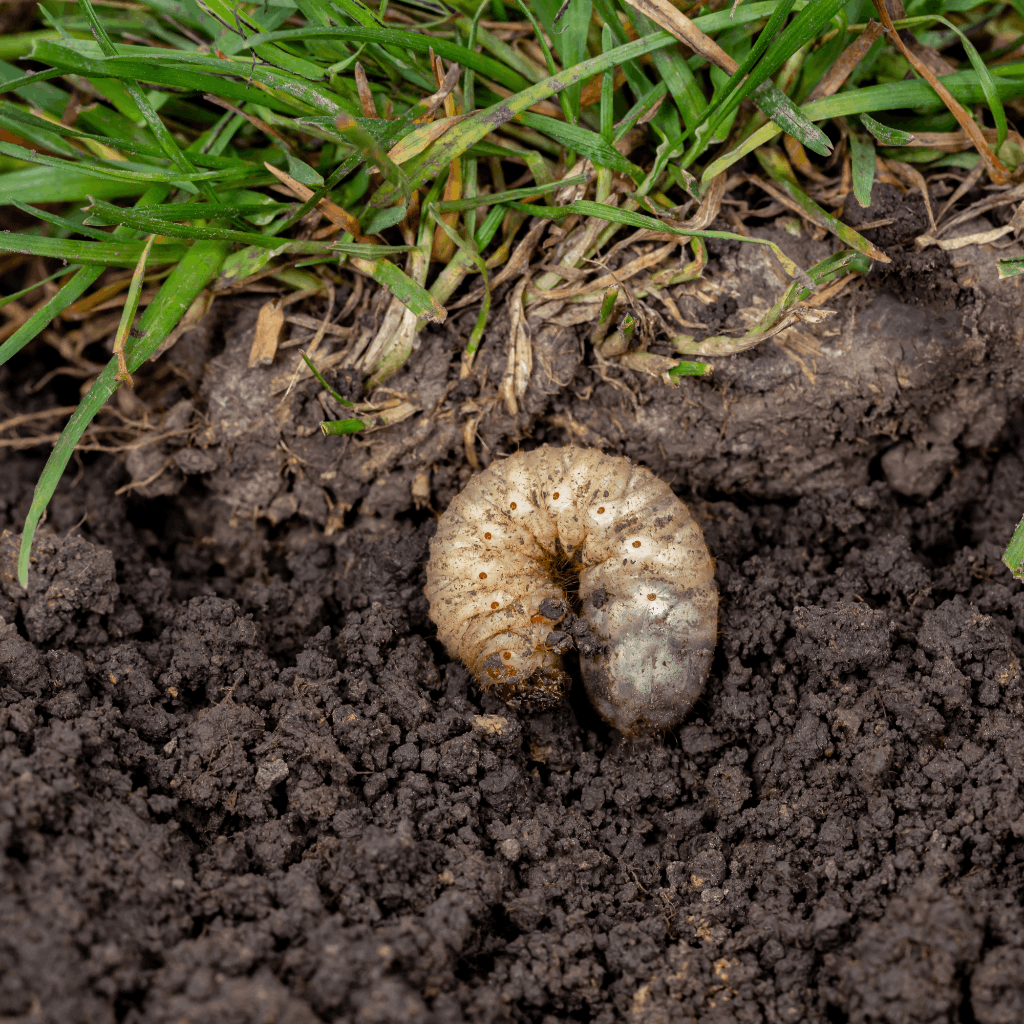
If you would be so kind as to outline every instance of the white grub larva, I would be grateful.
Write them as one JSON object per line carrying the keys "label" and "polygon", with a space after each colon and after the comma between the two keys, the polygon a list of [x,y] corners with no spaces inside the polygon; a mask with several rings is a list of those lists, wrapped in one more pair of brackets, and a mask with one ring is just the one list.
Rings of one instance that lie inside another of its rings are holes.
{"label": "white grub larva", "polygon": [[561,700],[571,680],[563,669],[563,653],[578,650],[581,676],[590,700],[604,718],[627,736],[668,729],[683,719],[703,690],[715,646],[718,596],[713,579],[714,566],[699,527],[666,483],[625,458],[605,455],[596,449],[543,447],[496,462],[472,479],[441,517],[432,544],[425,591],[439,636],[451,656],[462,659],[481,684],[514,706],[548,708]]}

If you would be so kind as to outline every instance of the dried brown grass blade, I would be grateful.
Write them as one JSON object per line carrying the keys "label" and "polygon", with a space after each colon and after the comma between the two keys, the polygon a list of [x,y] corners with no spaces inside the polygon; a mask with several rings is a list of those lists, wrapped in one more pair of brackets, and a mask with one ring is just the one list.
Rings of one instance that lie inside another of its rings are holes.
{"label": "dried brown grass blade", "polygon": [[[539,219],[530,229],[514,250],[507,263],[502,269],[490,282],[491,290],[508,280],[521,274],[526,268],[539,240],[551,222],[545,219]],[[449,311],[461,308],[479,301],[485,293],[485,289],[481,287],[448,306]]]}
{"label": "dried brown grass blade", "polygon": [[1007,224],[990,230],[950,239],[939,239],[926,235],[919,236],[915,242],[917,249],[921,250],[933,244],[944,251],[952,251],[972,245],[978,245],[991,243],[1014,231],[1014,224]]}
{"label": "dried brown grass blade", "polygon": [[737,69],[738,65],[731,56],[667,0],[626,0],[630,5],[643,14],[712,63],[731,74]]}
{"label": "dried brown grass blade", "polygon": [[875,179],[881,183],[892,185],[903,196],[909,189],[904,183],[901,178],[897,177],[888,167],[884,158],[876,154],[875,163]]}
{"label": "dried brown grass blade", "polygon": [[[454,241],[439,223],[435,228],[431,252],[432,258],[441,262],[448,263],[454,255],[456,246]],[[444,188],[443,201],[459,200],[462,196],[462,160],[458,157],[449,164],[449,175]],[[445,76],[443,62],[440,57],[436,57],[431,48],[430,55],[436,83],[439,91],[443,87]],[[445,112],[448,118],[457,116],[460,112],[454,96],[450,93],[444,99]],[[459,219],[458,211],[441,215],[442,222],[453,231],[457,230]]]}
{"label": "dried brown grass blade", "polygon": [[828,176],[819,171],[811,164],[801,141],[786,133],[783,137],[783,145],[786,153],[792,165],[805,177],[813,181],[824,183],[832,181]]}
{"label": "dried brown grass blade", "polygon": [[528,327],[523,306],[523,295],[531,277],[523,274],[509,299],[510,321],[507,365],[498,389],[509,414],[513,416],[518,415],[519,403],[525,395],[532,369],[533,356]]}
{"label": "dried brown grass blade", "polygon": [[[332,323],[324,323],[316,318],[303,314],[292,314],[285,317],[286,323],[307,328],[316,331],[323,327],[325,334],[344,339],[348,339],[353,333],[354,327],[342,327]],[[293,343],[291,341],[280,347],[291,347],[295,344],[306,343],[297,341]]]}
{"label": "dried brown grass blade", "polygon": [[940,211],[936,221],[941,223],[947,211],[951,209],[957,201],[970,191],[981,177],[985,169],[984,161],[979,161],[976,166],[972,169],[950,197]]}
{"label": "dried brown grass blade", "polygon": [[956,72],[957,68],[946,60],[936,48],[918,42],[908,30],[901,31],[901,37],[907,46],[922,62],[926,66],[938,76],[942,76]]}
{"label": "dried brown grass blade", "polygon": [[420,153],[454,126],[466,118],[469,114],[458,114],[436,120],[419,126],[393,146],[388,155],[391,160],[398,164],[404,163]]}
{"label": "dried brown grass blade", "polygon": [[318,325],[314,335],[310,342],[306,353],[308,357],[312,359],[315,355],[330,325],[330,319],[333,311],[335,299],[335,291],[332,285],[328,283],[326,286],[328,295],[328,304],[323,319]]}
{"label": "dried brown grass blade", "polygon": [[259,117],[246,112],[237,106],[222,98],[212,94],[204,94],[204,99],[232,112],[238,116],[242,117],[259,130],[287,145],[280,133]]}
{"label": "dried brown grass blade", "polygon": [[884,29],[881,24],[871,19],[866,28],[843,52],[826,74],[808,96],[808,102],[834,95],[869,51],[874,42],[883,35]]}
{"label": "dried brown grass blade", "polygon": [[620,268],[582,285],[550,290],[535,295],[532,302],[573,298],[597,291],[602,291],[616,284],[620,284],[639,273],[661,263],[679,243],[687,240],[685,236],[675,236],[668,244],[644,256],[639,257]]}
{"label": "dried brown grass blade", "polygon": [[1018,207],[1010,221],[1010,225],[1014,230],[1015,236],[1019,239],[1024,233],[1024,201],[1022,201]]}
{"label": "dried brown grass blade", "polygon": [[416,119],[414,123],[423,124],[433,119],[434,112],[453,91],[459,80],[461,69],[458,64],[452,64],[447,72],[441,80],[436,92],[420,101],[425,108],[425,112]]}
{"label": "dried brown grass blade", "polygon": [[[357,219],[346,211],[340,208],[327,197],[323,197],[317,204],[317,208],[333,223],[338,225],[344,230],[352,234],[356,241],[362,243],[372,243],[373,239],[362,234],[361,227]],[[301,201],[307,200],[314,194],[312,190],[289,175],[265,161],[264,167],[269,171]]]}
{"label": "dried brown grass blade", "polygon": [[259,312],[248,363],[249,369],[261,365],[268,365],[273,362],[285,323],[285,315],[280,299],[276,298],[264,303]]}
{"label": "dried brown grass blade", "polygon": [[110,299],[129,287],[131,278],[129,276],[103,286],[67,307],[61,315],[63,319],[72,320],[84,320],[94,312],[96,307]]}
{"label": "dried brown grass blade", "polygon": [[[602,82],[603,75],[598,75],[581,91],[580,102],[581,107],[592,105],[599,102],[601,96]],[[613,90],[618,91],[625,83],[626,79],[624,71],[617,69],[613,79]]]}
{"label": "dried brown grass blade", "polygon": [[939,228],[939,234],[945,234],[953,228],[990,210],[1024,200],[1024,184],[1020,184],[1009,190],[995,195],[991,195],[973,204],[964,210],[960,211]]}
{"label": "dried brown grass blade", "polygon": [[[933,148],[948,153],[956,153],[972,148],[972,142],[967,133],[961,130],[953,132],[929,132],[915,133],[914,140],[906,145],[910,147],[922,147]],[[1024,138],[1011,127],[1007,133],[1006,140],[1024,149]],[[998,138],[998,131],[993,128],[981,128],[982,134],[990,144],[996,142]]]}
{"label": "dried brown grass blade", "polygon": [[672,226],[698,230],[706,230],[719,214],[726,190],[727,175],[724,171],[709,181],[707,188],[696,213],[690,220]]}
{"label": "dried brown grass blade", "polygon": [[361,63],[357,61],[354,68],[354,74],[357,90],[365,118],[377,119],[378,115],[365,71]]}
{"label": "dried brown grass blade", "polygon": [[796,307],[768,331],[749,333],[738,338],[733,338],[723,335],[706,338],[699,342],[686,341],[673,346],[679,354],[705,356],[728,355],[748,350],[800,323],[819,323],[836,314],[834,310]]}
{"label": "dried brown grass blade", "polygon": [[938,76],[909,48],[896,31],[883,0],[873,0],[876,8],[889,36],[914,68],[928,82],[968,135],[982,158],[993,182],[997,184],[1007,184],[1010,180],[1010,174],[989,146],[979,126],[968,112],[940,81]]}

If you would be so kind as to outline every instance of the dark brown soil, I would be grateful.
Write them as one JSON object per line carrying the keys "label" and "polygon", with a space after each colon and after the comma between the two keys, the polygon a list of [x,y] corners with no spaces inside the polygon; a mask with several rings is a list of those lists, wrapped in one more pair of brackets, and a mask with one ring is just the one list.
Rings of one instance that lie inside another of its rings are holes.
{"label": "dark brown soil", "polygon": [[[491,399],[506,354],[500,319],[480,350],[485,383],[457,384],[458,329],[426,333],[407,373],[392,382],[428,413],[359,441],[320,438],[315,386],[301,384],[287,404],[266,395],[268,371],[244,369],[257,302],[228,305],[166,355],[159,393],[169,421],[205,417],[190,439],[155,454],[171,468],[154,483],[115,497],[117,487],[152,476],[142,457],[91,459],[61,486],[38,544],[28,592],[14,582],[15,534],[0,542],[0,1020],[68,1024],[305,1024],[309,1022],[853,1022],[1010,1024],[1024,1018],[1024,592],[998,560],[1024,505],[1020,287],[994,281],[993,249],[935,255],[907,255],[837,299],[835,320],[716,364],[714,376],[673,389],[626,375],[604,383],[573,330],[534,326],[535,374],[523,411],[514,421]],[[544,442],[601,444],[651,466],[693,504],[718,565],[722,635],[704,702],[675,735],[623,745],[578,695],[556,712],[523,718],[483,694],[436,643],[421,589],[433,514],[412,498],[412,480],[428,471],[432,509],[441,510],[468,477],[464,421],[480,414],[476,459]],[[751,245],[715,250],[713,304],[680,297],[684,317],[727,323],[780,290],[771,262]],[[19,531],[42,460],[37,451],[5,458],[0,480],[0,527]],[[50,365],[37,349],[0,371],[0,390],[10,407]],[[830,250],[768,229],[805,266]],[[66,405],[76,386],[58,383],[31,401]]]}

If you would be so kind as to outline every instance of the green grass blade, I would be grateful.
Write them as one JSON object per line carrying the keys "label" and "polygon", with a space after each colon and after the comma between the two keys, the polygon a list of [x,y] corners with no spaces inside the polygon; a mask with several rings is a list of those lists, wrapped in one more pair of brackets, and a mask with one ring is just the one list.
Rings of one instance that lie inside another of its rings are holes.
{"label": "green grass blade", "polygon": [[802,68],[798,85],[789,91],[794,101],[803,102],[825,74],[835,63],[845,49],[849,38],[847,9],[841,7],[833,17],[830,28],[821,35],[822,42],[808,54]]}
{"label": "green grass blade", "polygon": [[[63,268],[57,272],[18,291],[11,293],[0,298],[0,308],[17,301],[26,295],[38,289],[41,285],[74,272],[80,268],[74,266]],[[0,358],[0,365],[4,360]]]}
{"label": "green grass blade", "polygon": [[763,168],[781,190],[789,196],[807,215],[810,220],[826,228],[856,251],[881,262],[891,262],[887,255],[852,228],[838,220],[810,198],[800,187],[792,176],[788,165],[779,150],[763,147],[755,151],[755,156]]}
{"label": "green grass blade", "polygon": [[851,150],[851,156],[853,187],[855,197],[862,208],[868,208],[871,204],[871,198],[875,169],[875,147],[870,138],[851,132],[849,138]]}
{"label": "green grass blade", "polygon": [[[16,70],[8,65],[4,66],[4,62],[0,61],[0,94],[17,91],[19,95],[32,89],[37,89],[40,84],[53,78],[58,77],[63,73],[58,69],[54,69],[18,76]],[[14,73],[13,77],[5,78],[7,67]],[[46,38],[52,38],[49,34]]]}
{"label": "green grass blade", "polygon": [[341,136],[379,169],[387,184],[400,193],[404,204],[404,209],[408,209],[411,201],[412,186],[404,168],[394,163],[382,145],[351,116],[343,113],[337,119],[336,125]]}
{"label": "green grass blade", "polygon": [[822,156],[828,156],[832,151],[832,144],[827,135],[807,118],[786,94],[781,91],[773,82],[767,81],[760,86],[756,93],[757,106],[766,116],[784,131],[798,139],[803,145]]}
{"label": "green grass blade", "polygon": [[[727,8],[691,19],[695,25],[708,34],[770,18],[778,8],[778,0],[762,0],[762,2],[745,4],[737,8]],[[806,0],[796,0],[791,9],[800,12],[809,6]]]}
{"label": "green grass blade", "polygon": [[[486,109],[477,111],[452,128],[423,153],[403,165],[413,188],[417,187],[432,179],[454,159],[460,157],[468,147],[482,140],[493,130],[540,101],[568,87],[627,61],[675,43],[675,39],[668,32],[659,32],[649,37],[621,46],[550,77]],[[375,206],[393,206],[398,198],[398,190],[387,182],[376,193],[373,200]]]}
{"label": "green grass blade", "polygon": [[[686,125],[697,124],[707,106],[706,100],[698,85],[688,64],[676,48],[654,51],[650,56],[661,78],[665,83]],[[626,12],[640,37],[645,37],[657,31],[657,24],[630,4]]]}
{"label": "green grass blade", "polygon": [[468,357],[472,357],[478,349],[488,321],[491,305],[491,292],[486,265],[478,252],[472,239],[467,240],[446,223],[439,213],[437,203],[432,203],[427,206],[426,211],[441,230],[458,248],[460,257],[474,264],[482,277],[484,289],[484,297],[475,325],[471,331],[465,352]]}
{"label": "green grass blade", "polygon": [[[140,180],[103,178],[94,176],[84,165],[81,170],[55,173],[53,169],[43,166],[34,166],[0,175],[0,204],[7,203],[15,199],[30,203],[58,203],[84,201],[90,196],[101,197],[108,200],[142,195],[150,183]],[[253,184],[265,182],[268,175],[264,175],[249,182],[244,179],[230,181],[231,187],[242,187],[245,183]]]}
{"label": "green grass blade", "polygon": [[667,85],[663,82],[653,87],[638,100],[621,121],[615,130],[613,141],[618,141],[633,127],[642,115],[667,93]]}
{"label": "green grass blade", "polygon": [[[800,108],[804,115],[816,122],[835,117],[906,108],[925,110],[944,109],[944,104],[927,82],[915,80],[895,82],[855,89],[808,103]],[[772,122],[760,128],[736,147],[709,163],[701,177],[702,182],[706,182],[781,133],[781,129]],[[984,101],[984,95],[976,72],[971,71],[942,76],[941,81],[957,100],[967,106]],[[999,67],[994,77],[999,96],[1005,100],[1024,96],[1024,61]]]}
{"label": "green grass blade", "polygon": [[[58,292],[9,338],[0,347],[0,365],[35,338],[44,329],[65,309],[77,300],[102,274],[104,265],[82,267]],[[138,206],[152,206],[160,204],[167,196],[168,190],[166,186],[152,186],[138,201]],[[125,228],[115,228],[111,236],[118,241],[126,238],[131,232]]]}
{"label": "green grass blade", "polygon": [[511,207],[533,215],[559,220],[574,213],[589,217],[595,217],[611,223],[638,228],[642,228],[694,238],[711,238],[765,245],[772,251],[789,276],[798,278],[803,271],[772,241],[730,232],[676,228],[654,217],[586,200],[578,200],[564,206],[551,208],[531,206],[517,202],[509,203]]}
{"label": "green grass blade", "polygon": [[324,436],[341,436],[355,433],[361,430],[366,429],[367,425],[364,421],[356,418],[352,418],[343,420],[322,421],[320,425],[321,431]]}
{"label": "green grass blade", "polygon": [[194,171],[189,173],[178,171],[163,171],[131,162],[79,163],[45,155],[8,142],[0,142],[0,154],[64,171],[76,171],[87,170],[90,175],[123,181],[160,182],[197,181],[224,178],[227,173],[222,170]]}
{"label": "green grass blade", "polygon": [[16,105],[5,101],[0,101],[0,127],[22,140],[30,142],[62,157],[72,159],[78,158],[81,153],[63,139],[55,132],[46,130],[45,126],[48,122],[30,115],[18,116],[23,113]]}
{"label": "green grass blade", "polygon": [[1003,556],[1004,562],[1016,578],[1024,580],[1024,518],[1018,525]]}
{"label": "green grass blade", "polygon": [[802,47],[816,38],[844,5],[844,0],[810,0],[784,31],[752,73],[751,78],[757,84],[771,76]]}
{"label": "green grass blade", "polygon": [[[330,242],[329,245],[332,252],[372,260],[386,256],[398,254],[410,251],[413,247],[409,245],[390,245],[363,243]],[[289,247],[295,243],[288,242]]]}
{"label": "green grass blade", "polygon": [[250,43],[255,44],[266,41],[315,39],[320,40],[341,40],[355,42],[377,42],[383,45],[393,45],[413,52],[426,53],[432,48],[437,55],[447,60],[458,63],[465,68],[471,68],[506,87],[517,91],[530,86],[530,80],[501,62],[443,38],[439,38],[424,34],[377,27],[353,27],[327,29],[319,28],[293,29],[261,34],[250,38]]}
{"label": "green grass blade", "polygon": [[[33,32],[25,32],[12,36],[0,37],[0,60],[4,61],[17,60],[28,55],[37,40],[59,38],[59,33],[49,30]],[[36,76],[30,74],[24,78],[26,82]],[[19,82],[13,87],[18,88],[24,82]]]}
{"label": "green grass blade", "polygon": [[[549,75],[554,75],[557,69],[553,56],[547,42],[547,38],[530,7],[522,0],[515,0],[517,5],[532,25],[536,41],[543,54]],[[559,93],[559,101],[567,122],[574,123],[576,119],[569,102],[569,91]],[[566,88],[570,90],[574,87],[570,86]]]}
{"label": "green grass blade", "polygon": [[425,317],[437,323],[441,323],[446,319],[447,311],[442,305],[432,298],[425,288],[410,277],[396,265],[385,259],[377,259],[374,263],[372,276],[419,317]]}
{"label": "green grass blade", "polygon": [[997,153],[1006,138],[1008,131],[1006,115],[993,77],[975,47],[962,30],[944,17],[935,17],[937,21],[951,29],[959,38],[974,70],[978,74],[980,84],[997,130],[997,141],[994,149]]}
{"label": "green grass blade", "polygon": [[[200,242],[194,245],[164,282],[159,292],[140,320],[137,337],[130,338],[125,354],[129,372],[135,372],[152,354],[185,313],[198,294],[217,273],[227,251],[227,244],[220,242]],[[79,440],[91,421],[119,386],[117,360],[112,357],[70,419],[53,450],[36,485],[31,506],[23,529],[17,576],[22,586],[27,586],[30,552],[35,531]]]}
{"label": "green grass blade", "polygon": [[147,262],[155,236],[151,235],[146,241],[145,246],[132,276],[123,307],[119,325],[116,332],[112,351],[118,359],[119,372],[118,379],[131,383],[131,379],[124,356],[124,348],[137,312],[142,290]]}
{"label": "green grass blade", "polygon": [[[166,157],[182,171],[188,174],[195,173],[195,167],[182,152],[145,94],[136,81],[125,80],[124,88],[137,111],[146,122]],[[117,54],[115,48],[96,14],[91,0],[78,0],[79,7],[84,11],[92,29],[93,34],[101,49],[108,58]],[[202,185],[202,189],[207,198],[216,203],[216,193],[207,185]],[[125,112],[134,121],[134,112]]]}
{"label": "green grass blade", "polygon": [[300,352],[301,356],[314,377],[320,384],[323,389],[340,405],[344,408],[354,408],[355,404],[342,396],[334,389],[329,384],[305,352]]}
{"label": "green grass blade", "polygon": [[15,197],[8,202],[23,212],[65,230],[83,235],[88,238],[105,242],[110,241],[112,236],[110,232],[106,232],[72,221],[67,218],[39,209],[21,201]]}
{"label": "green grass blade", "polygon": [[[610,71],[605,71],[602,76],[599,116],[601,137],[610,145],[614,142],[614,74]],[[602,52],[606,52],[614,48],[614,39],[611,31],[606,24],[602,30]]]}
{"label": "green grass blade", "polygon": [[915,140],[913,134],[889,127],[872,118],[866,113],[861,113],[860,119],[865,128],[882,144],[888,146],[907,146]]}
{"label": "green grass blade", "polygon": [[[537,82],[545,77],[544,71],[526,59],[504,41],[500,40],[485,28],[477,26],[477,41],[482,45],[484,49],[498,58],[498,63],[517,72],[528,82]],[[471,29],[471,23],[468,18],[462,17],[457,20],[457,24],[464,30]],[[483,8],[482,4],[478,11],[478,15]]]}
{"label": "green grass blade", "polygon": [[[292,79],[283,72],[270,72],[260,64],[251,69],[246,61],[227,62],[198,55],[184,55],[185,59],[177,60],[167,50],[160,61],[128,57],[103,58],[99,53],[90,58],[64,41],[57,43],[44,39],[34,47],[32,59],[57,67],[64,73],[72,72],[90,78],[116,78],[174,87],[192,92],[211,93],[241,105],[253,99],[253,89],[245,83],[251,70],[253,83],[268,87],[259,91],[260,102],[276,110],[290,114],[338,113],[340,106],[336,101],[314,90],[305,81]],[[218,75],[234,75],[244,80],[236,81]],[[201,73],[199,67],[211,73]]]}
{"label": "green grass blade", "polygon": [[251,41],[252,37],[246,37],[244,20],[250,27],[258,29],[262,27],[256,19],[258,15],[258,7],[246,16],[239,16],[239,4],[232,5],[221,0],[203,0],[208,11],[224,24],[239,31],[243,38],[222,45],[229,48],[223,52],[233,53],[244,47],[251,48],[263,61],[311,81],[322,81],[324,77],[323,69],[319,65],[289,53],[279,46],[271,44],[255,44]]}
{"label": "green grass blade", "polygon": [[[158,207],[150,207],[146,209],[146,216],[152,221],[160,220],[165,228],[168,222],[177,222],[218,217],[265,219],[277,214],[292,211],[296,208],[296,203],[269,201],[265,203],[245,202],[228,202],[218,205],[202,202],[173,203]],[[123,207],[113,207],[119,214],[125,212]],[[254,198],[259,193],[252,193]]]}
{"label": "green grass blade", "polygon": [[38,310],[7,339],[0,346],[0,365],[2,365],[38,335],[65,309],[80,298],[84,293],[103,273],[104,266],[81,267],[70,280],[43,306]]}
{"label": "green grass blade", "polygon": [[[605,28],[609,29],[616,46],[624,45],[629,41],[625,30],[618,17],[619,7],[611,0],[594,0],[594,4],[603,22]],[[631,59],[622,61],[621,66],[630,89],[635,97],[649,96],[654,86],[647,77],[638,60]],[[660,132],[672,136],[678,135],[680,131],[677,112],[666,104],[662,104],[652,122],[655,129]],[[662,81],[657,84],[667,93],[667,85]]]}
{"label": "green grass blade", "polygon": [[458,200],[444,201],[434,204],[434,208],[440,213],[455,212],[473,209],[481,206],[518,200],[524,200],[536,196],[546,195],[576,184],[581,184],[589,180],[586,174],[580,174],[546,184],[527,187]]}
{"label": "green grass blade", "polygon": [[[768,22],[751,51],[731,78],[733,83],[723,97],[708,132],[700,136],[703,142],[694,147],[694,151],[687,162],[692,162],[729,114],[734,110],[789,58],[806,41],[803,37],[807,30],[806,7],[768,51],[769,46],[796,5],[790,0],[785,0],[774,7]],[[798,22],[802,23],[799,30],[794,32]],[[683,139],[687,138],[692,132],[688,130]],[[831,0],[816,0],[820,4]],[[701,25],[704,32],[709,30]],[[702,19],[696,19],[698,25]],[[748,76],[744,81],[743,74]]]}
{"label": "green grass blade", "polygon": [[[22,234],[2,233],[0,237],[0,251],[59,259],[86,266],[123,267],[134,268],[143,250],[143,243],[128,241],[104,242],[46,238]],[[176,263],[185,256],[189,247],[176,243],[163,243],[153,246],[149,262],[153,265],[164,265]]]}
{"label": "green grass blade", "polygon": [[713,364],[694,361],[687,361],[685,360],[680,362],[666,372],[670,378],[677,378],[685,376],[707,376],[713,371]]}
{"label": "green grass blade", "polygon": [[999,279],[1006,279],[1024,274],[1024,257],[1012,257],[1002,259],[997,262]]}
{"label": "green grass blade", "polygon": [[[563,11],[562,0],[533,0],[533,5],[553,43],[563,68],[574,66],[587,58],[587,37],[591,20],[592,0],[572,0]],[[578,82],[566,90],[565,97],[568,107],[567,116],[571,123],[579,116],[580,86]],[[554,20],[561,10],[562,16],[556,25]]]}
{"label": "green grass blade", "polygon": [[32,141],[57,155],[78,160],[83,153],[65,141],[65,137],[95,140],[107,145],[115,145],[118,150],[135,155],[163,158],[164,154],[156,147],[140,145],[136,142],[88,132],[50,121],[27,112],[14,104],[3,102],[0,106],[0,121],[15,134],[26,140]]}
{"label": "green grass blade", "polygon": [[554,139],[576,154],[588,158],[597,167],[606,167],[631,177],[638,183],[644,180],[644,172],[620,153],[599,134],[577,125],[572,125],[544,115],[525,111],[517,116],[517,121]]}
{"label": "green grass blade", "polygon": [[[254,232],[248,232],[216,227],[177,224],[159,216],[152,216],[148,213],[119,207],[98,199],[93,199],[86,209],[90,216],[90,221],[97,220],[109,224],[123,224],[140,231],[185,239],[219,240],[278,250],[285,242],[280,239]],[[328,246],[322,243],[298,242],[300,248],[294,251],[313,254],[327,251]],[[209,203],[206,213],[217,215],[220,209]],[[164,208],[163,213],[174,211],[175,206]]]}

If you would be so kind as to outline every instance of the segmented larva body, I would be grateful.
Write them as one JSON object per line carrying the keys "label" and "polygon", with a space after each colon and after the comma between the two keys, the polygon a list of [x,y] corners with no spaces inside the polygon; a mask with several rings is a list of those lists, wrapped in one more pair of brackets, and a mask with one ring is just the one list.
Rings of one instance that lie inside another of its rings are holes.
{"label": "segmented larva body", "polygon": [[569,682],[561,660],[567,636],[577,637],[581,675],[589,697],[602,716],[626,735],[669,728],[685,716],[703,689],[716,642],[718,594],[713,579],[713,564],[699,527],[668,486],[648,470],[594,449],[544,447],[500,460],[473,478],[441,517],[432,544],[425,591],[438,634],[450,655],[463,661],[482,685],[511,703],[547,707],[560,700]]}

